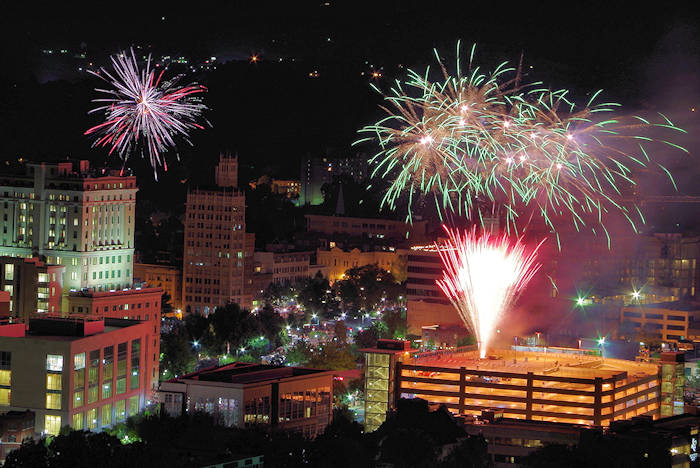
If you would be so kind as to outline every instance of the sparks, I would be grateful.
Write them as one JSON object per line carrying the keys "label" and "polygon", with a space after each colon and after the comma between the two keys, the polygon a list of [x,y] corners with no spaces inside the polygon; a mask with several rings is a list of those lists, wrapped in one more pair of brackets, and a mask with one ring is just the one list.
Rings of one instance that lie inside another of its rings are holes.
{"label": "sparks", "polygon": [[466,327],[475,334],[479,347],[480,357],[484,358],[499,320],[526,286],[540,267],[536,262],[537,252],[543,241],[529,252],[521,239],[511,242],[507,236],[493,237],[487,233],[477,236],[475,230],[460,232],[444,227],[449,239],[441,245],[436,245],[444,267],[442,279],[437,280],[437,284],[456,308]]}
{"label": "sparks", "polygon": [[89,111],[89,113],[104,113],[105,121],[85,131],[85,135],[95,134],[99,137],[93,142],[93,147],[109,147],[109,155],[116,152],[125,162],[136,148],[140,148],[142,153],[148,155],[156,179],[158,167],[162,166],[167,171],[167,162],[162,154],[176,147],[175,137],[179,136],[189,143],[189,130],[205,128],[196,121],[207,108],[200,100],[199,95],[207,91],[206,87],[196,84],[177,86],[177,78],[170,81],[162,81],[165,68],[157,74],[151,67],[151,58],[149,54],[144,70],[140,69],[132,48],[130,55],[124,52],[111,57],[113,72],[102,68],[98,71],[90,73],[98,77],[111,85],[111,89],[95,89],[101,93],[105,93],[107,97],[92,100],[102,105]]}
{"label": "sparks", "polygon": [[[557,232],[559,223],[570,222],[577,229],[587,224],[595,233],[605,231],[604,221],[612,211],[624,216],[634,229],[644,222],[641,212],[623,193],[634,184],[637,171],[659,170],[675,185],[671,173],[652,159],[652,145],[688,152],[662,135],[661,131],[686,133],[661,114],[659,124],[643,117],[620,115],[618,103],[597,103],[600,92],[595,93],[587,103],[579,105],[569,100],[567,90],[551,90],[537,83],[520,83],[521,74],[505,62],[488,74],[472,63],[475,47],[464,61],[458,43],[456,71],[452,74],[435,51],[442,77],[436,80],[430,73],[409,70],[406,78],[395,83],[388,94],[384,94],[386,117],[359,130],[365,136],[354,143],[372,142],[379,147],[370,160],[373,176],[390,180],[381,203],[395,210],[401,200],[408,200],[407,221],[411,221],[414,207],[421,197],[434,198],[440,214],[451,212],[471,218],[475,215],[477,199],[505,209],[507,228],[519,232],[518,221],[529,222],[525,212],[537,212],[548,228]],[[515,154],[527,154],[527,164],[511,165]],[[431,134],[430,140],[423,134],[428,126]],[[461,64],[469,62],[469,70],[462,70]]]}

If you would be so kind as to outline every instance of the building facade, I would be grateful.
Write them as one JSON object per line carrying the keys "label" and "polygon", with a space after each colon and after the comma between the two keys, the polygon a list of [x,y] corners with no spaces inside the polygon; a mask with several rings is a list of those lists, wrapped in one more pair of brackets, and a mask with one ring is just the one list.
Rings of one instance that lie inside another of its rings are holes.
{"label": "building facade", "polygon": [[34,429],[39,433],[57,435],[62,426],[68,425],[77,430],[98,430],[126,420],[128,416],[137,414],[151,398],[153,385],[158,379],[158,369],[151,365],[160,350],[152,348],[150,323],[111,319],[99,320],[51,319],[43,318],[30,320],[26,332],[19,337],[11,325],[0,326],[0,411],[32,411],[35,415]]}
{"label": "building facade", "polygon": [[122,175],[117,171],[91,169],[88,161],[27,164],[21,172],[0,175],[0,212],[2,227],[0,235],[0,255],[20,257],[44,256],[49,264],[60,264],[66,267],[63,283],[64,290],[91,288],[98,290],[119,289],[132,283],[132,261],[134,250],[135,201],[137,189],[135,177]]}
{"label": "building facade", "polygon": [[360,237],[365,236],[370,238],[402,240],[408,239],[417,242],[424,242],[427,237],[427,221],[414,221],[412,225],[401,221],[384,219],[348,217],[305,214],[308,232],[320,233],[329,235],[338,234],[345,234]]}
{"label": "building facade", "polygon": [[302,162],[300,176],[299,205],[318,205],[323,203],[323,194],[321,189],[324,184],[332,182],[334,177],[342,175],[348,175],[358,182],[364,180],[367,176],[367,160],[361,157],[355,158],[307,158]]}
{"label": "building facade", "polygon": [[443,265],[438,253],[434,246],[416,246],[401,252],[406,256],[406,292],[407,306],[406,316],[408,329],[410,333],[420,334],[422,327],[438,324],[444,326],[461,325],[462,321],[457,311],[437,285],[436,280],[443,277]]}
{"label": "building facade", "polygon": [[220,423],[228,427],[245,427],[257,424],[269,425],[283,429],[301,432],[306,437],[313,437],[324,432],[332,417],[331,397],[333,376],[331,371],[247,363],[234,363],[211,369],[203,370],[161,383],[157,398],[168,415],[179,416],[184,412],[203,411],[212,414]]}
{"label": "building facade", "polygon": [[676,301],[656,304],[640,304],[625,306],[620,309],[620,322],[633,329],[638,333],[643,333],[653,338],[669,342],[679,342],[698,332],[694,330],[700,327],[700,304],[687,301]]}
{"label": "building facade", "polygon": [[[252,260],[254,248],[254,235],[245,233],[245,198],[243,193],[237,189],[237,158],[221,156],[216,172],[217,187],[210,189],[192,189],[187,196],[184,240],[185,246],[183,265],[183,305],[186,313],[210,314],[217,307],[234,301],[243,307],[250,307],[252,300],[252,281],[247,282],[245,276],[246,260]],[[247,268],[252,271],[252,262]]]}
{"label": "building facade", "polygon": [[308,279],[310,275],[309,270],[312,252],[255,252],[253,256],[254,264],[254,274],[261,274],[272,273],[270,282],[281,285],[283,284],[292,285]]}
{"label": "building facade", "polygon": [[391,272],[398,281],[402,281],[405,277],[406,265],[406,257],[395,249],[367,251],[362,251],[356,248],[349,251],[345,251],[337,247],[334,247],[328,250],[318,249],[316,253],[316,259],[318,264],[328,268],[328,278],[331,283],[344,278],[345,273],[348,269],[367,265],[376,264],[378,267]]}
{"label": "building facade", "polygon": [[147,287],[160,288],[170,296],[170,303],[175,310],[182,310],[182,272],[179,268],[163,265],[143,264],[135,263],[133,268],[134,272],[134,283],[146,282]]}
{"label": "building facade", "polygon": [[[7,292],[10,296],[8,317],[19,318],[26,321],[35,314],[50,313],[60,313],[62,305],[63,282],[65,267],[61,265],[49,265],[35,257],[30,258],[12,257],[0,257],[0,289]],[[6,315],[0,314],[0,318]]]}
{"label": "building facade", "polygon": [[35,417],[34,413],[30,411],[10,411],[0,415],[0,463],[4,463],[7,453],[20,447],[25,440],[32,439],[35,435],[34,427]]}

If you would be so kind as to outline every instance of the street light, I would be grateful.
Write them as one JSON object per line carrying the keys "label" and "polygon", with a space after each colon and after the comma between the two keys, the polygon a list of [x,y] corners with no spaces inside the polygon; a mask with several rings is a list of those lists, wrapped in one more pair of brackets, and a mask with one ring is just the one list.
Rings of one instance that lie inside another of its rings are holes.
{"label": "street light", "polygon": [[600,338],[597,341],[601,348],[601,358],[603,361],[604,357],[604,350],[605,342],[605,338],[604,336]]}

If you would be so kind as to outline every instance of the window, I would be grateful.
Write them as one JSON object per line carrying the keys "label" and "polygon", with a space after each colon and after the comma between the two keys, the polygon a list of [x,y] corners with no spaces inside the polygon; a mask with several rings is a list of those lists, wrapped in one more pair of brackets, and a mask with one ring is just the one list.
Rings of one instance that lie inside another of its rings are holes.
{"label": "window", "polygon": [[139,413],[139,397],[138,395],[129,398],[129,416],[133,416]]}
{"label": "window", "polygon": [[98,397],[98,388],[96,385],[94,386],[91,385],[88,390],[88,404],[93,403],[97,401]]}
{"label": "window", "polygon": [[74,391],[73,396],[73,407],[76,408],[80,407],[83,405],[84,397],[84,390],[77,390],[79,391]]}
{"label": "window", "polygon": [[126,417],[126,400],[120,400],[115,403],[115,412],[116,422],[121,422],[125,421]]}
{"label": "window", "polygon": [[140,339],[134,339],[131,344],[131,361],[130,384],[130,389],[137,389],[139,386],[140,357]]}
{"label": "window", "polygon": [[46,386],[47,390],[55,390],[60,391],[62,388],[62,374],[57,374],[47,373],[46,378],[47,376],[47,382]]}
{"label": "window", "polygon": [[47,434],[54,435],[54,436],[58,435],[61,427],[61,416],[53,415],[45,415],[44,432]]}
{"label": "window", "polygon": [[73,421],[72,428],[75,430],[83,430],[84,426],[84,415],[81,411],[81,413],[75,413],[73,416]]}
{"label": "window", "polygon": [[46,393],[46,409],[52,409],[61,410],[61,393]]}
{"label": "window", "polygon": [[127,343],[125,342],[123,343],[119,343],[117,349],[118,353],[117,358],[117,376],[122,377],[126,376]]}
{"label": "window", "polygon": [[8,280],[13,280],[14,278],[14,264],[8,262],[5,266],[5,279]]}
{"label": "window", "polygon": [[122,377],[117,379],[116,384],[116,394],[120,394],[125,393],[126,389],[126,377]]}
{"label": "window", "polygon": [[102,407],[102,425],[104,426],[108,426],[112,424],[112,406],[111,404],[107,404],[103,406]]}
{"label": "window", "polygon": [[97,408],[93,408],[87,411],[87,419],[88,429],[95,429],[98,427],[99,423],[97,416]]}
{"label": "window", "polygon": [[[2,351],[0,354],[0,388],[7,387],[7,391],[9,396],[9,389],[11,385],[11,352]],[[0,397],[0,404],[4,404],[2,399]],[[9,398],[7,403],[9,405]]]}
{"label": "window", "polygon": [[112,382],[110,381],[108,382],[104,382],[102,386],[102,399],[110,398],[112,395]]}
{"label": "window", "polygon": [[11,389],[9,388],[4,388],[0,387],[0,405],[2,405],[9,406],[11,401]]}
{"label": "window", "polygon": [[47,355],[46,366],[47,371],[62,372],[63,366],[63,355]]}
{"label": "window", "polygon": [[105,348],[104,347],[103,370],[103,381],[111,380],[113,376],[113,370],[114,364],[113,366],[114,354],[114,346],[110,346]]}

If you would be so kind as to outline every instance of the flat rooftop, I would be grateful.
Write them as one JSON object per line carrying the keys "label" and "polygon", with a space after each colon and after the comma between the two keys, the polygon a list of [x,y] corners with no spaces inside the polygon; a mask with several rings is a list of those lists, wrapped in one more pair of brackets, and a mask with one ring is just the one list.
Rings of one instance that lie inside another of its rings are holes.
{"label": "flat rooftop", "polygon": [[323,374],[331,371],[297,367],[279,366],[251,363],[235,362],[226,365],[205,369],[188,374],[172,380],[170,382],[176,382],[180,380],[190,380],[207,381],[240,384],[248,384],[316,374]]}
{"label": "flat rooftop", "polygon": [[657,309],[675,310],[682,311],[695,311],[700,310],[700,302],[686,301],[675,301],[671,302],[665,302],[646,304],[637,304],[625,306],[627,308],[634,308]]}
{"label": "flat rooftop", "polygon": [[600,378],[607,379],[625,372],[631,377],[636,375],[645,376],[658,374],[658,367],[654,364],[640,363],[632,361],[579,354],[569,354],[557,352],[544,352],[501,350],[491,350],[488,358],[480,359],[476,351],[438,356],[431,355],[404,360],[406,364],[414,365],[453,368],[457,369],[464,367],[469,370],[488,372],[501,372],[523,374],[530,372],[537,375],[589,379]]}

